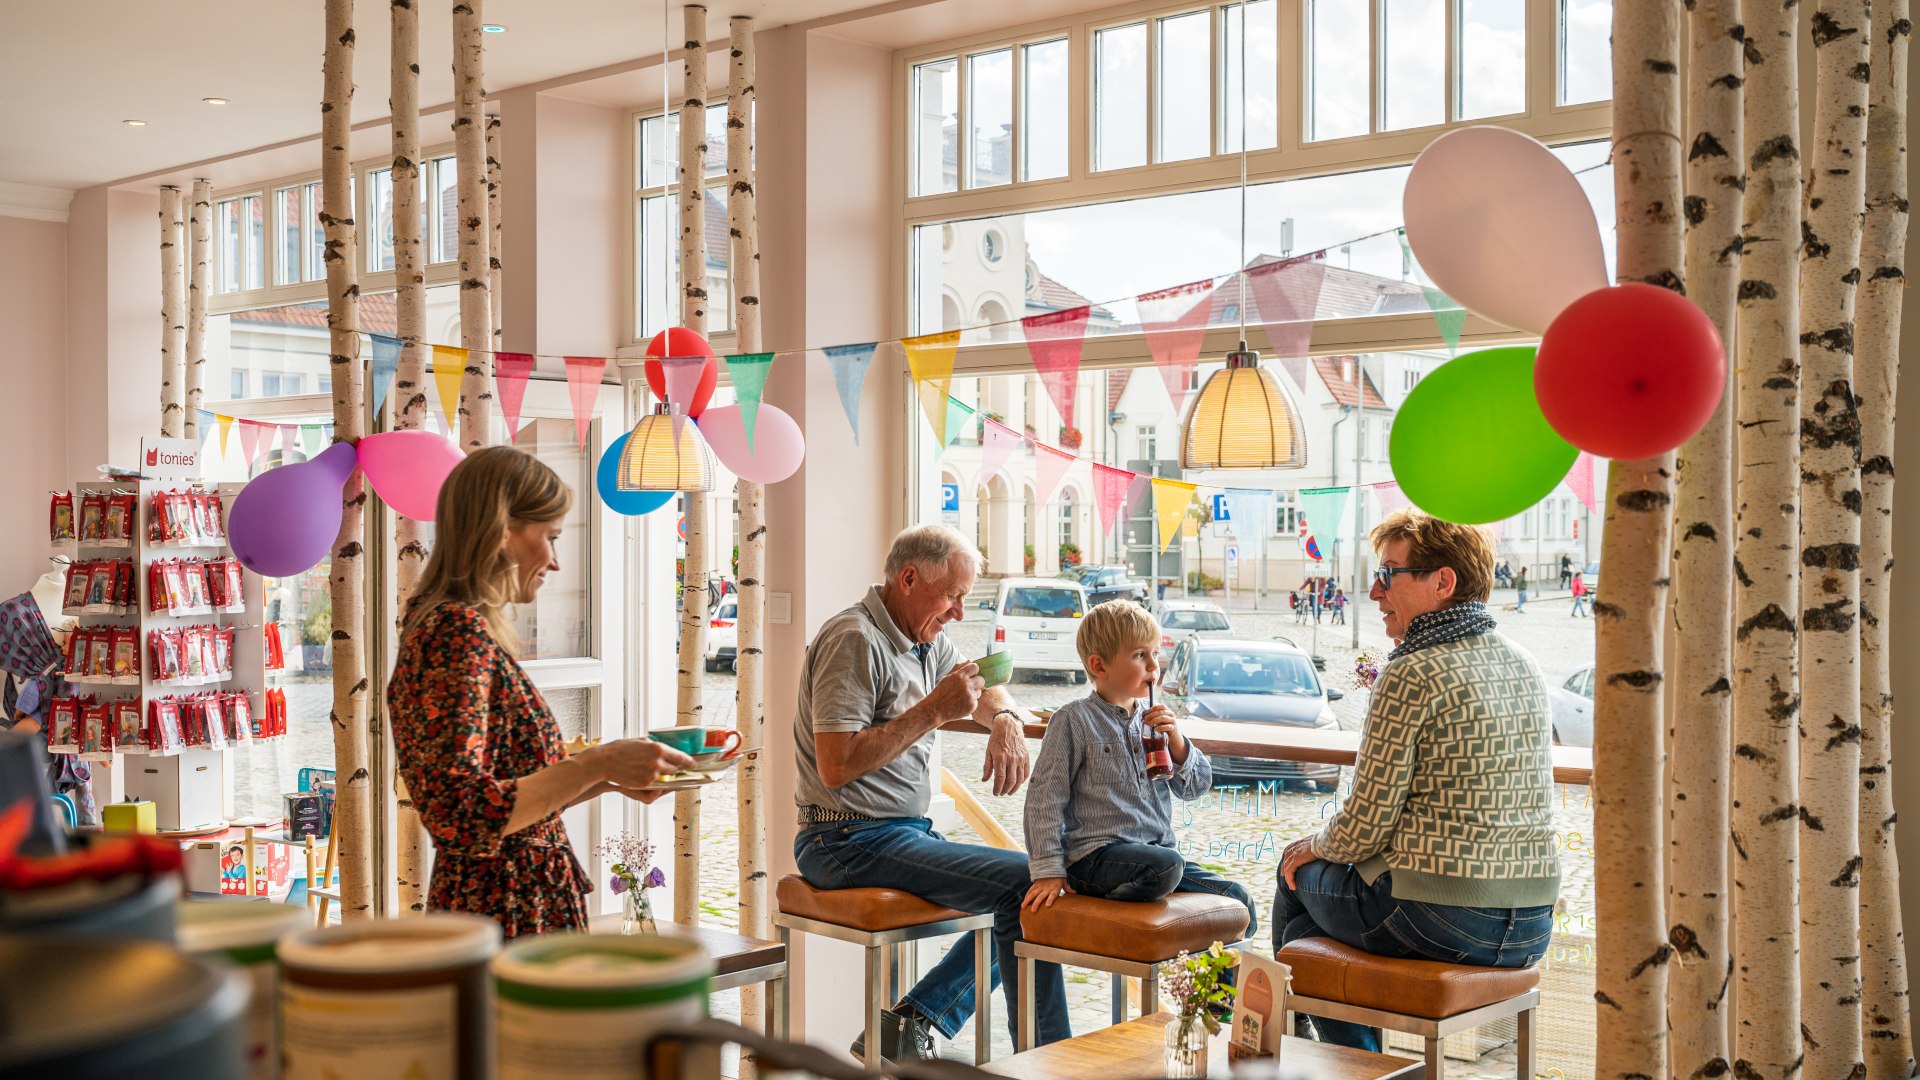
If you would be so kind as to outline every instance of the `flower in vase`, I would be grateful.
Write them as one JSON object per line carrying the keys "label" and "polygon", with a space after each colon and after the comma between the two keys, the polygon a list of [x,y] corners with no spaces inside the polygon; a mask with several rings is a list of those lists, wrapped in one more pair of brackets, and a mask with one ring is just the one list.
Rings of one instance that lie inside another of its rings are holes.
{"label": "flower in vase", "polygon": [[1355,690],[1370,690],[1380,675],[1379,661],[1370,650],[1362,650],[1356,659],[1352,684]]}
{"label": "flower in vase", "polygon": [[644,888],[656,888],[664,885],[666,880],[663,869],[657,866],[650,869],[644,881]]}
{"label": "flower in vase", "polygon": [[629,886],[628,880],[623,875],[615,874],[611,880],[611,891],[617,895],[625,892]]}

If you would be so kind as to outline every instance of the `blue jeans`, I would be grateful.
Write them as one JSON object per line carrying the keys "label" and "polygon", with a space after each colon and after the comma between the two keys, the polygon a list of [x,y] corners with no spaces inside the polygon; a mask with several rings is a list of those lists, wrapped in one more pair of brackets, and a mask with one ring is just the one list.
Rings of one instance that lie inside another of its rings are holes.
{"label": "blue jeans", "polygon": [[[1008,1032],[1017,1040],[1018,964],[1012,946],[1021,938],[1020,906],[1031,883],[1026,856],[1020,852],[949,842],[933,831],[926,818],[823,824],[804,828],[795,839],[795,856],[801,875],[818,888],[884,887],[897,889],[959,911],[994,914],[992,984],[1006,986]],[[904,999],[950,1039],[956,1035],[975,1011],[974,943],[970,932],[960,937],[937,965],[906,994]],[[1043,1044],[1071,1038],[1062,969],[1056,963],[1035,964],[1036,1043]]]}
{"label": "blue jeans", "polygon": [[[1532,965],[1545,954],[1552,928],[1552,905],[1508,909],[1467,907],[1400,900],[1391,895],[1391,873],[1382,873],[1370,887],[1353,865],[1316,860],[1295,870],[1296,888],[1278,882],[1273,915],[1275,952],[1289,942],[1308,936],[1328,937],[1355,948],[1386,957],[1426,959],[1448,963],[1517,968]],[[1380,1050],[1378,1030],[1358,1024],[1315,1017],[1313,1023],[1323,1042],[1375,1051]]]}
{"label": "blue jeans", "polygon": [[1067,867],[1067,879],[1074,892],[1091,897],[1123,901],[1156,901],[1176,892],[1199,892],[1228,897],[1245,905],[1250,919],[1244,936],[1251,939],[1257,927],[1257,915],[1249,893],[1240,885],[1183,859],[1176,849],[1147,844],[1115,843],[1091,853]]}

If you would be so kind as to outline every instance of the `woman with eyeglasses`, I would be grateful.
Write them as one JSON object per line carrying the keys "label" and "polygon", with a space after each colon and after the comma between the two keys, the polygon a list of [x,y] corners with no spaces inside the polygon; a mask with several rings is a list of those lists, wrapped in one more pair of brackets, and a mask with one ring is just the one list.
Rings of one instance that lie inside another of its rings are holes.
{"label": "woman with eyeglasses", "polygon": [[[1377,955],[1486,966],[1525,968],[1546,952],[1560,876],[1551,815],[1551,730],[1547,690],[1533,658],[1498,632],[1486,606],[1495,565],[1491,536],[1485,529],[1448,523],[1411,509],[1390,514],[1370,535],[1379,563],[1370,592],[1395,645],[1374,685],[1350,795],[1316,835],[1292,842],[1283,852],[1273,916],[1275,950],[1302,937],[1328,937]],[[1323,1042],[1380,1050],[1376,1028],[1312,1017],[1314,1031]]]}

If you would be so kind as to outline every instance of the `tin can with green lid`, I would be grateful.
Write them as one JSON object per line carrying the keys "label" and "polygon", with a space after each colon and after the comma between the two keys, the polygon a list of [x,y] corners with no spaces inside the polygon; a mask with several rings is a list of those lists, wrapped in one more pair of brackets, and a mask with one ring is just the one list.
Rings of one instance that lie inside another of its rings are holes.
{"label": "tin can with green lid", "polygon": [[253,992],[247,1010],[247,1052],[248,1074],[254,1080],[275,1080],[279,1075],[279,1050],[276,1021],[279,967],[275,947],[276,940],[311,915],[304,906],[243,899],[187,899],[179,900],[175,912],[176,943],[183,952],[204,957],[219,957],[241,969],[249,978]]}
{"label": "tin can with green lid", "polygon": [[704,1018],[715,964],[698,941],[663,935],[601,935],[566,933],[526,938],[512,943],[490,964],[495,986],[498,1080],[625,1080],[645,1074],[644,1051],[649,1041],[664,1030]]}

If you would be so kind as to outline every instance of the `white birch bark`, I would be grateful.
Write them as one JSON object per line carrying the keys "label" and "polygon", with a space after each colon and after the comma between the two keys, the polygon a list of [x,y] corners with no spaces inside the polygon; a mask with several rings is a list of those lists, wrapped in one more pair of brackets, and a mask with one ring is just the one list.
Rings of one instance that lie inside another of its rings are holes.
{"label": "white birch bark", "polygon": [[[681,325],[704,336],[707,329],[705,214],[705,99],[707,91],[706,7],[690,4],[683,9],[685,32],[685,94],[680,111],[680,263],[682,278]],[[683,565],[678,676],[678,724],[703,723],[704,640],[708,622],[708,551],[712,492],[687,492],[686,499],[687,539]],[[680,871],[675,877],[675,920],[683,925],[697,925],[700,866],[699,824],[701,801],[696,789],[675,794],[675,855]]]}
{"label": "white birch bark", "polygon": [[1906,150],[1910,3],[1906,0],[1878,0],[1872,25],[1866,164],[1866,212],[1856,310],[1855,387],[1861,424],[1863,495],[1860,611],[1861,719],[1859,842],[1863,861],[1860,892],[1862,1019],[1868,1080],[1904,1080],[1914,1072],[1890,776],[1892,700],[1887,614],[1891,607],[1894,422],[1904,281],[1904,252],[1908,223]]}
{"label": "white birch bark", "polygon": [[1816,61],[1814,142],[1807,183],[1800,266],[1800,335],[1803,390],[1799,403],[1801,456],[1800,611],[1803,714],[1799,727],[1801,1013],[1805,1058],[1801,1076],[1814,1080],[1857,1080],[1865,1071],[1861,1042],[1858,920],[1859,844],[1859,643],[1860,433],[1852,386],[1853,314],[1863,216],[1868,59],[1868,0],[1819,0],[1809,20]]}
{"label": "white birch bark", "polygon": [[485,140],[489,242],[489,308],[491,320],[491,351],[498,353],[502,348],[503,305],[501,288],[502,206],[501,178],[502,172],[498,139],[501,121],[499,115],[489,114],[485,122]]}
{"label": "white birch bark", "polygon": [[200,435],[198,416],[203,403],[203,379],[206,362],[205,343],[212,254],[211,232],[212,186],[210,179],[198,178],[192,182],[189,221],[190,249],[188,255],[187,314],[184,361],[184,406],[182,424],[185,437],[194,439]]}
{"label": "white birch bark", "polygon": [[1801,1058],[1798,895],[1799,806],[1796,791],[1800,697],[1798,658],[1798,497],[1799,469],[1798,245],[1802,205],[1798,141],[1797,0],[1754,0],[1743,5],[1748,70],[1742,120],[1748,149],[1738,326],[1735,637],[1731,833],[1735,851],[1733,928],[1736,975],[1735,1076],[1777,1080],[1798,1075]]}
{"label": "white birch bark", "polygon": [[1744,166],[1741,118],[1743,59],[1738,0],[1696,0],[1689,13],[1688,122],[1685,277],[1690,295],[1712,319],[1727,350],[1728,389],[1708,424],[1677,454],[1672,632],[1674,692],[1670,698],[1667,841],[1668,941],[1673,950],[1668,1007],[1670,1077],[1721,1076],[1730,1070],[1728,987],[1731,974],[1726,861],[1720,854],[1728,826],[1732,625],[1732,360]]}
{"label": "white birch bark", "polygon": [[492,327],[486,177],[482,0],[460,0],[452,6],[455,107],[452,128],[456,155],[461,347],[470,350],[459,393],[458,443],[468,453],[488,444],[492,406]]}
{"label": "white birch bark", "polygon": [[[763,485],[742,479],[737,483],[740,542],[736,702],[735,716],[742,747],[751,751],[737,768],[739,905],[739,932],[753,938],[772,939],[768,886],[766,817],[762,756],[765,734],[765,560],[767,532]],[[759,264],[756,175],[753,167],[755,50],[753,19],[738,15],[729,20],[731,69],[727,120],[728,204],[738,352],[758,353],[762,346],[759,294]],[[764,984],[742,988],[741,1016],[748,1026],[759,1030]]]}
{"label": "white birch bark", "polygon": [[[403,344],[389,397],[394,431],[421,428],[426,418],[425,367],[430,350],[426,337],[422,202],[420,193],[419,80],[419,16],[414,0],[391,0],[390,109],[392,132],[392,205],[396,319],[396,335]],[[427,834],[402,777],[395,771],[398,907],[402,913],[424,913],[429,871]],[[396,586],[396,625],[401,624],[430,552],[421,523],[395,513]]]}
{"label": "white birch bark", "polygon": [[[331,638],[334,695],[330,721],[333,728],[338,786],[333,826],[339,838],[342,919],[371,918],[373,897],[367,698],[368,688],[364,654],[364,482],[357,470],[343,489],[344,513],[330,568]],[[360,359],[357,269],[357,239],[350,188],[352,172],[350,149],[354,51],[353,0],[326,0],[322,114],[322,194],[323,256],[327,285],[335,441],[355,444],[364,433],[364,374]]]}
{"label": "white birch bark", "polygon": [[185,305],[185,230],[182,192],[177,186],[162,186],[160,215],[161,229],[160,251],[161,271],[161,355],[162,369],[161,392],[161,436],[171,438],[183,437],[186,314]]}

